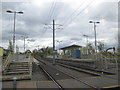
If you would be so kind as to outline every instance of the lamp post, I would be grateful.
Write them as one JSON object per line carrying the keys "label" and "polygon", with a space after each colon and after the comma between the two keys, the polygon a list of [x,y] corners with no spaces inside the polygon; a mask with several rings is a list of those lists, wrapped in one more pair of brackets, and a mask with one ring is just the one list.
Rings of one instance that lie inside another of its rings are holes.
{"label": "lamp post", "polygon": [[[94,28],[95,40],[95,47],[96,53],[95,51],[96,56],[95,54],[95,59],[98,60],[97,57],[97,46],[96,33],[96,24],[99,24],[101,22],[89,21],[89,23],[93,23]],[[94,66],[95,68],[99,66],[98,65],[97,61],[94,61]]]}
{"label": "lamp post", "polygon": [[86,47],[88,44],[88,38],[89,36],[84,34],[83,36],[86,37],[87,44]]}
{"label": "lamp post", "polygon": [[95,49],[97,53],[97,46],[96,33],[96,24],[99,24],[101,22],[89,21],[89,23],[93,23],[94,28],[95,40]]}
{"label": "lamp post", "polygon": [[60,53],[60,44],[62,41],[57,40],[57,41],[59,44],[59,55]]}
{"label": "lamp post", "polygon": [[14,53],[15,51],[14,52],[15,42],[15,25],[16,21],[15,23],[16,19],[16,14],[23,14],[23,12],[21,11],[16,11],[8,10],[5,12],[9,13],[13,13],[14,15],[14,21],[13,34],[13,59],[14,57]]}
{"label": "lamp post", "polygon": [[29,37],[27,36],[20,36],[24,38],[24,54],[25,52],[26,47],[25,43],[25,39]]}

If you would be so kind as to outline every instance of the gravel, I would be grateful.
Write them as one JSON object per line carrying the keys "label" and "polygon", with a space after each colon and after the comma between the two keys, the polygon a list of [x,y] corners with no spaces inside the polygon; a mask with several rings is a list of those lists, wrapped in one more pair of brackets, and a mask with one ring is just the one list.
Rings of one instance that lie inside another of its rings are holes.
{"label": "gravel", "polygon": [[93,76],[82,72],[81,72],[70,69],[59,65],[54,66],[59,70],[61,70],[61,71],[73,76],[77,78],[92,77]]}
{"label": "gravel", "polygon": [[33,70],[32,75],[32,79],[30,80],[35,81],[48,81],[49,80],[46,75],[42,70],[43,69],[40,69],[34,62],[33,65],[32,72]]}

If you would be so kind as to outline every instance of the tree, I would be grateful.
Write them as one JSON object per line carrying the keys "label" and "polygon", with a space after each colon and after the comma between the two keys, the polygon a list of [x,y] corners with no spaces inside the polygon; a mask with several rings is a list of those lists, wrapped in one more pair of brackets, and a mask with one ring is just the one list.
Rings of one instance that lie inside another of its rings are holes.
{"label": "tree", "polygon": [[88,46],[90,51],[91,50],[93,49],[92,43],[88,43],[87,48]]}
{"label": "tree", "polygon": [[12,42],[13,41],[9,40],[9,44],[8,49],[10,52],[13,52],[13,47]]}
{"label": "tree", "polygon": [[88,43],[87,46],[89,48],[88,51],[89,55],[90,53],[90,51],[94,49],[93,48],[92,43]]}
{"label": "tree", "polygon": [[19,53],[19,48],[17,44],[16,47],[16,53]]}
{"label": "tree", "polygon": [[98,42],[98,49],[99,51],[103,51],[104,49],[104,43],[102,42]]}

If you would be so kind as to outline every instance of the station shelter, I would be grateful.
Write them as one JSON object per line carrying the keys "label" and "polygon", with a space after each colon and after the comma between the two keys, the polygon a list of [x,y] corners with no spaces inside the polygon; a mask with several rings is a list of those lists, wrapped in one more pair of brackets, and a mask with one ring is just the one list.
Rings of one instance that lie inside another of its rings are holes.
{"label": "station shelter", "polygon": [[63,57],[68,58],[81,58],[81,50],[82,46],[76,45],[70,45],[72,46],[67,46],[59,49],[62,50],[63,50]]}

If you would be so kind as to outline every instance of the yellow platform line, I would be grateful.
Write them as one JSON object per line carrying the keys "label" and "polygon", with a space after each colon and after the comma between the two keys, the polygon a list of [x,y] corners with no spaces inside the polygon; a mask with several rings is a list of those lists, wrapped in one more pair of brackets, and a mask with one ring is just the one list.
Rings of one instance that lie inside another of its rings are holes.
{"label": "yellow platform line", "polygon": [[16,75],[12,76],[4,76],[0,77],[1,80],[12,80],[14,76],[15,77],[18,79],[31,79],[31,76],[29,75]]}
{"label": "yellow platform line", "polygon": [[8,75],[4,76],[0,76],[0,78],[5,78],[16,77],[27,76],[31,76],[29,75]]}
{"label": "yellow platform line", "polygon": [[111,88],[120,87],[120,85],[112,85],[114,86],[110,86],[102,87],[103,88]]}
{"label": "yellow platform line", "polygon": [[[85,78],[83,79],[95,78],[101,78],[103,76],[92,76],[88,77],[82,77],[82,79]],[[106,76],[112,76],[112,77],[117,75],[103,75]],[[81,79],[81,78],[80,77],[80,79]]]}

